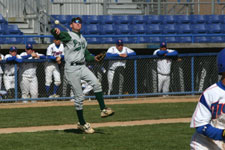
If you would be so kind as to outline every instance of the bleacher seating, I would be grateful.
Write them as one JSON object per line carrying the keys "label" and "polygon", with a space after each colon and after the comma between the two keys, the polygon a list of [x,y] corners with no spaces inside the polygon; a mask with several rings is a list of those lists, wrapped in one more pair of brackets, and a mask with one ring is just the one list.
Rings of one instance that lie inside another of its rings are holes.
{"label": "bleacher seating", "polygon": [[6,29],[5,33],[6,34],[10,35],[11,34],[18,35],[22,34],[22,33],[18,27],[17,25],[8,25],[7,28],[8,29],[4,28]]}
{"label": "bleacher seating", "polygon": [[[74,17],[78,16],[82,18],[82,28],[81,33],[86,37],[88,42],[93,44],[97,44],[114,43],[116,39],[120,38],[124,40],[125,43],[158,43],[162,41],[165,41],[169,43],[188,43],[197,42],[201,43],[206,42],[215,42],[213,43],[225,42],[225,36],[221,34],[225,34],[225,15],[52,15],[53,18],[59,20],[61,24],[65,25],[66,27],[70,28],[70,20]],[[23,34],[19,29],[17,25],[9,25],[7,21],[0,14],[0,35],[19,35]],[[28,40],[19,39],[15,39],[11,39],[12,44],[18,42],[18,43],[30,41],[36,43],[32,38]],[[54,20],[51,20],[52,27],[57,27],[64,31],[67,30],[59,25],[54,25]],[[198,34],[205,34],[203,36]],[[9,43],[8,41],[4,42],[5,43]],[[110,37],[111,34],[114,37]],[[95,37],[94,35],[99,35]]]}
{"label": "bleacher seating", "polygon": [[190,16],[191,20],[191,23],[194,24],[202,24],[206,23],[206,19],[205,15],[192,15]]}
{"label": "bleacher seating", "polygon": [[135,24],[137,25],[133,25],[131,28],[131,33],[134,34],[145,34],[146,33],[145,26],[146,25],[139,24]]}
{"label": "bleacher seating", "polygon": [[192,37],[186,36],[182,37],[181,35],[181,37],[177,37],[177,42],[180,43],[192,43]]}
{"label": "bleacher seating", "polygon": [[99,18],[101,22],[101,24],[104,24],[102,25],[107,24],[114,24],[115,23],[114,16],[110,15],[103,15],[99,17]]}
{"label": "bleacher seating", "polygon": [[162,26],[163,32],[165,34],[176,34],[177,33],[177,29],[175,24],[166,24]]}
{"label": "bleacher seating", "polygon": [[192,28],[193,32],[191,33],[198,34],[206,34],[207,33],[207,29],[206,24],[196,24],[192,25]]}
{"label": "bleacher seating", "polygon": [[124,34],[130,34],[131,33],[131,29],[130,29],[128,24],[122,24],[117,26],[116,25],[116,30],[115,30],[118,35],[122,34],[126,35]]}
{"label": "bleacher seating", "polygon": [[182,25],[183,24],[187,24],[191,23],[191,16],[189,15],[178,15],[176,16],[175,16],[177,23]]}
{"label": "bleacher seating", "polygon": [[160,18],[163,16],[159,15],[150,15],[146,16],[146,23],[149,24],[158,24],[162,23],[162,19]]}
{"label": "bleacher seating", "polygon": [[206,18],[206,22],[210,24],[215,24],[220,23],[221,20],[219,15],[206,15],[205,18]]}
{"label": "bleacher seating", "polygon": [[121,16],[115,16],[114,19],[116,23],[120,25],[121,24],[131,24],[132,20],[131,22],[131,16],[127,15],[123,15]]}
{"label": "bleacher seating", "polygon": [[221,24],[217,23],[219,24],[212,23],[214,24],[209,24],[207,25],[208,33],[217,34],[218,34],[223,32],[223,29],[221,28],[223,28]]}
{"label": "bleacher seating", "polygon": [[163,24],[175,24],[176,23],[176,19],[174,15],[164,15],[166,16],[162,16],[162,20]]}
{"label": "bleacher seating", "polygon": [[23,38],[9,37],[5,38],[3,38],[4,42],[4,44],[23,44],[24,43]]}
{"label": "bleacher seating", "polygon": [[191,34],[192,32],[191,25],[189,24],[181,24],[183,25],[176,26],[177,33],[182,34]]}
{"label": "bleacher seating", "polygon": [[146,22],[146,16],[142,15],[133,15],[135,16],[131,16],[130,19],[130,20],[133,25],[138,24],[145,24]]}
{"label": "bleacher seating", "polygon": [[101,26],[103,27],[101,29],[100,27],[100,32],[102,35],[115,34],[115,26],[111,24],[105,24]]}
{"label": "bleacher seating", "polygon": [[205,36],[202,36],[198,37],[194,37],[194,42],[199,43],[206,43],[210,42],[210,38]]}

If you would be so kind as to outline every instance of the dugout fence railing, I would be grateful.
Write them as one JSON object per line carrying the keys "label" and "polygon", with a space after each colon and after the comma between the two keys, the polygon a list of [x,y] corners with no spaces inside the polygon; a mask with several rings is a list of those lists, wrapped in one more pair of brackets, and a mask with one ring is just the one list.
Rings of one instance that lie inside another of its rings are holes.
{"label": "dugout fence railing", "polygon": [[[178,57],[172,58],[172,62],[170,78],[170,84],[168,93],[164,93],[158,92],[157,66],[156,61],[161,58],[152,55],[140,56],[133,56],[125,59],[119,58],[107,58],[101,63],[91,62],[86,64],[90,70],[94,72],[101,81],[103,89],[104,97],[108,98],[139,97],[171,95],[192,95],[199,94],[209,86],[214,83],[219,81],[220,77],[217,72],[216,57],[217,53],[205,53],[201,54],[180,54]],[[19,64],[15,64],[15,69],[19,69],[15,74],[15,83],[14,96],[10,98],[6,96],[1,97],[1,102],[19,101],[28,100],[42,101],[57,100],[69,100],[73,98],[71,94],[70,87],[67,83],[64,76],[64,63],[59,65],[61,78],[61,84],[59,89],[56,93],[61,96],[57,98],[49,98],[46,93],[45,86],[45,63],[51,60],[45,59],[39,60],[25,60]],[[26,63],[35,63],[37,66],[38,90],[38,98],[21,99],[21,90],[20,85],[21,79],[21,74],[20,69],[21,65],[26,65]],[[115,71],[115,75],[113,81],[113,89],[110,95],[107,95],[108,87],[107,73],[109,61],[113,60],[120,61],[126,61],[126,67],[124,71],[123,77],[124,81],[122,87],[122,94],[120,88],[121,90],[120,81],[122,80],[119,74],[121,70],[117,69]],[[86,96],[86,98],[94,99],[94,94],[92,90]],[[5,61],[1,61],[1,65],[4,71]],[[4,82],[2,82],[2,90],[5,90]],[[51,86],[51,92],[53,87]]]}

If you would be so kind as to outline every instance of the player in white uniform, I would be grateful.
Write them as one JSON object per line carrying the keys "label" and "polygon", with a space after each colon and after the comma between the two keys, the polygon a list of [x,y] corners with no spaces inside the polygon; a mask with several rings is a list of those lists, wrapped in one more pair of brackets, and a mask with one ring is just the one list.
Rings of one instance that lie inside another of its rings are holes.
{"label": "player in white uniform", "polygon": [[203,92],[197,105],[194,113],[193,114],[191,122],[190,127],[196,129],[196,131],[193,136],[190,144],[191,150],[224,150],[225,148],[225,142],[224,144],[225,136],[225,106],[224,108],[225,102],[225,59],[224,61],[225,55],[225,49],[224,49],[220,52],[219,52],[217,57],[218,73],[223,76],[222,77],[220,81],[214,84],[209,87]]}
{"label": "player in white uniform", "polygon": [[[15,63],[21,63],[22,61],[22,60],[21,56],[17,54],[17,48],[14,46],[12,46],[9,51],[9,54],[6,55],[5,58],[6,61],[4,74],[3,78],[4,80],[4,84],[8,94],[8,98],[13,98],[14,96],[15,86]],[[16,71],[18,71],[19,66],[17,64],[17,69]]]}
{"label": "player in white uniform", "polygon": [[[2,87],[2,82],[3,70],[1,64],[0,65],[0,90]],[[5,59],[4,55],[0,54],[0,62],[5,60]]]}
{"label": "player in white uniform", "polygon": [[[60,40],[58,40],[54,39],[54,43],[53,43],[47,48],[47,52],[46,54],[47,58],[51,60],[51,61],[46,63],[45,70],[45,76],[46,74],[45,81],[46,81],[45,83],[47,95],[51,98],[55,97],[59,97],[60,96],[56,94],[60,84],[61,84],[61,80],[59,66],[58,66],[64,58],[64,47]],[[49,94],[50,86],[52,82],[52,75],[54,78],[54,83],[53,94]]]}
{"label": "player in white uniform", "polygon": [[160,49],[155,50],[153,53],[153,55],[156,55],[161,58],[157,59],[157,64],[158,82],[158,92],[162,92],[161,91],[164,93],[169,92],[170,80],[171,67],[172,61],[171,57],[177,56],[178,54],[177,50],[167,49],[167,45],[166,42],[162,42],[160,45]]}
{"label": "player in white uniform", "polygon": [[[119,94],[122,94],[123,90],[123,86],[124,78],[123,73],[126,66],[126,60],[111,60],[113,61],[109,61],[109,65],[107,77],[108,79],[108,96],[112,92],[113,82],[114,75],[117,68],[121,68],[120,74],[119,85]],[[127,47],[123,46],[123,41],[121,40],[117,40],[116,45],[117,46],[113,46],[108,49],[106,55],[108,57],[121,57],[123,58],[136,55],[136,53],[134,51]]]}
{"label": "player in white uniform", "polygon": [[[38,96],[38,82],[36,74],[37,64],[37,63],[32,62],[28,62],[26,63],[22,63],[22,65],[20,67],[20,75],[21,79],[20,86],[22,93],[22,98],[37,98]],[[42,54],[40,54],[34,51],[33,48],[32,44],[27,44],[26,47],[25,52],[23,52],[19,55],[21,56],[23,60],[40,59],[45,59],[46,57]],[[23,101],[26,102],[28,101]]]}

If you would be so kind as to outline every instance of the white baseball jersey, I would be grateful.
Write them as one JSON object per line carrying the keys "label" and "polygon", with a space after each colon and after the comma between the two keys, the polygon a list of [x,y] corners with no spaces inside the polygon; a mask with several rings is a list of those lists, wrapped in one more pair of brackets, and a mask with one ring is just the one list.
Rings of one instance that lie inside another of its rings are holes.
{"label": "white baseball jersey", "polygon": [[[0,63],[0,90],[2,87],[2,77],[3,71]],[[4,55],[0,54],[1,60],[2,60],[6,59],[4,57]]]}
{"label": "white baseball jersey", "polygon": [[[219,80],[219,82],[212,85],[204,91],[198,103],[194,113],[193,112],[192,120],[190,126],[192,128],[194,128],[209,124],[214,127],[217,128],[221,129],[225,129],[225,106],[224,108],[225,100],[225,86]],[[192,139],[190,146],[191,144],[191,149],[198,150],[220,150],[225,149],[225,145],[223,141],[218,141],[211,139],[208,137],[196,132],[193,136]]]}
{"label": "white baseball jersey", "polygon": [[[15,73],[15,65],[13,64],[6,63],[5,68],[4,74],[10,76],[10,75],[14,75]],[[7,54],[5,57],[6,60],[8,58],[11,57],[13,56],[11,54]],[[17,54],[16,56],[18,59],[22,59],[20,55]],[[17,66],[17,71],[19,67],[20,66]]]}
{"label": "white baseball jersey", "polygon": [[[62,55],[64,55],[64,48],[63,44],[59,44],[61,45],[57,48],[55,44],[56,43],[53,43],[49,45],[47,49],[46,56],[52,56],[56,57]],[[56,64],[53,62],[49,62],[48,64],[50,65],[51,64]]]}
{"label": "white baseball jersey", "polygon": [[[133,53],[134,51],[127,47],[123,46],[123,48],[120,52],[116,47],[117,46],[114,46],[110,47],[107,51],[107,53],[116,54],[120,54],[118,55],[122,54],[126,54]],[[111,60],[113,61],[109,61],[109,68],[110,70],[114,70],[118,67],[121,66],[125,68],[126,66],[126,60]]]}
{"label": "white baseball jersey", "polygon": [[[5,59],[4,55],[0,54],[1,59],[4,60],[5,60]],[[0,68],[0,74],[3,74],[3,71],[1,65]]]}
{"label": "white baseball jersey", "polygon": [[[168,58],[163,58],[165,59],[157,59],[157,70],[159,74],[165,75],[169,75],[171,71],[171,68],[172,60]],[[161,50],[159,49],[158,49],[154,51],[153,55],[157,55],[157,52]],[[174,52],[176,50],[167,49],[168,53]]]}
{"label": "white baseball jersey", "polygon": [[[46,84],[44,85],[49,86],[50,86],[52,82],[52,75],[54,75],[54,77],[55,85],[59,86],[61,83],[60,75],[60,71],[57,63],[55,62],[47,62],[45,65],[45,72],[46,78],[45,76]],[[55,43],[51,43],[47,49],[46,56],[52,56],[56,57],[62,55],[64,55],[64,48],[63,44],[59,44],[61,45],[58,47],[56,47]]]}
{"label": "white baseball jersey", "polygon": [[[22,76],[31,77],[37,76],[36,75],[37,63],[27,62],[29,63],[24,63],[20,65],[20,72]],[[22,52],[20,55],[21,57],[23,56],[27,56],[28,54],[26,52]],[[38,54],[40,53],[34,52],[39,56],[43,56],[43,54]],[[27,59],[33,59],[32,56]]]}

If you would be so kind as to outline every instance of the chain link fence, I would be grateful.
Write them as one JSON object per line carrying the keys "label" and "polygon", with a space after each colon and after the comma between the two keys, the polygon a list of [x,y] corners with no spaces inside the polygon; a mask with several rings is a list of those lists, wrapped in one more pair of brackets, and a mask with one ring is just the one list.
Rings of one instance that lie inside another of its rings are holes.
{"label": "chain link fence", "polygon": [[[190,95],[199,94],[212,84],[219,81],[220,77],[217,72],[216,53],[209,53],[207,54],[182,54],[175,58],[164,58],[172,61],[169,85],[169,92],[164,92],[166,93],[159,92],[158,85],[158,81],[159,75],[157,71],[157,62],[160,58],[153,56],[133,56],[126,59],[116,59],[113,61],[126,61],[126,67],[117,67],[114,71],[114,76],[112,82],[112,89],[109,94],[108,80],[109,76],[109,62],[113,60],[107,57],[102,63],[89,62],[85,65],[95,74],[102,84],[102,87],[105,98],[115,98],[147,96],[174,95]],[[1,61],[1,66],[3,70],[3,74],[1,74],[2,80],[1,92],[0,93],[2,102],[7,101],[23,101],[22,95],[21,84],[22,77],[21,76],[21,66],[29,63],[33,63],[37,66],[36,73],[38,84],[38,97],[33,99],[31,95],[25,100],[39,100],[44,101],[53,100],[69,100],[73,98],[73,93],[70,86],[67,82],[64,75],[64,62],[59,65],[61,83],[57,92],[58,98],[51,98],[47,95],[45,83],[46,82],[45,75],[45,64],[50,60],[44,59],[35,61],[29,60],[19,64],[15,64],[19,69],[13,76],[16,82],[13,91],[6,90],[4,83],[4,70],[6,63]],[[91,90],[85,94],[86,98],[94,98],[94,92]],[[52,93],[54,89],[54,78],[50,87],[50,93]],[[88,85],[82,82],[82,87],[85,89]],[[36,89],[34,87],[30,87],[31,91]],[[31,82],[34,78],[30,78]],[[7,94],[4,93],[5,90]]]}

